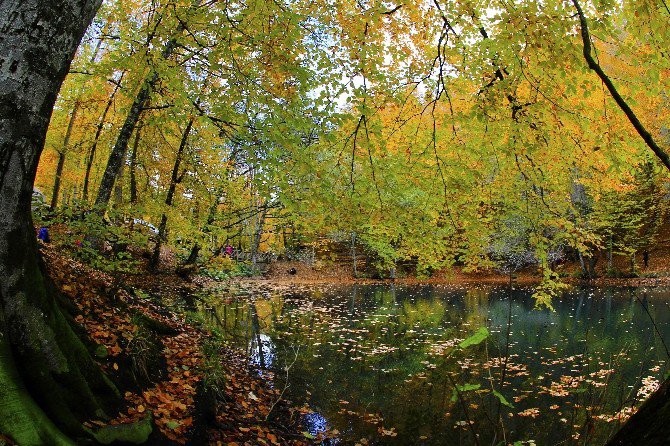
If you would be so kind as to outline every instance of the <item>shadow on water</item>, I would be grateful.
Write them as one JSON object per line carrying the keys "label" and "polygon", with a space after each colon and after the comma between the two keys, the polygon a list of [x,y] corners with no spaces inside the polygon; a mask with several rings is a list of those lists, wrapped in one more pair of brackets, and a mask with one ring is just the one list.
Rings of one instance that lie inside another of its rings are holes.
{"label": "shadow on water", "polygon": [[[208,316],[233,343],[248,350],[251,364],[276,371],[275,386],[287,387],[286,396],[296,404],[308,403],[316,412],[304,418],[305,430],[310,434],[331,436],[323,444],[395,444],[399,445],[502,444],[533,440],[536,444],[603,444],[634,405],[649,392],[666,371],[668,355],[664,339],[670,339],[670,289],[575,288],[554,301],[555,311],[536,310],[532,290],[524,288],[354,285],[350,286],[322,286],[296,291],[278,292],[269,297],[228,301],[210,295]],[[485,326],[490,334],[485,342],[463,349],[458,344]]]}

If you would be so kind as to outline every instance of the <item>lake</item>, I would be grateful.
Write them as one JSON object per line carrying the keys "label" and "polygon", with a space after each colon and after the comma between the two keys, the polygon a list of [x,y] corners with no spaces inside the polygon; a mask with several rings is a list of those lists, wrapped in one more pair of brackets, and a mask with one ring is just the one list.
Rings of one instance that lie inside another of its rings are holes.
{"label": "lake", "polygon": [[203,313],[231,343],[247,350],[250,362],[260,369],[274,371],[272,385],[285,390],[284,396],[297,406],[307,404],[314,412],[303,417],[306,434],[317,436],[323,444],[380,445],[603,444],[635,405],[650,393],[667,372],[668,354],[663,340],[670,342],[670,288],[572,288],[553,301],[554,310],[536,310],[531,288],[474,286],[319,285],[290,287],[236,298],[224,293],[209,295]]}

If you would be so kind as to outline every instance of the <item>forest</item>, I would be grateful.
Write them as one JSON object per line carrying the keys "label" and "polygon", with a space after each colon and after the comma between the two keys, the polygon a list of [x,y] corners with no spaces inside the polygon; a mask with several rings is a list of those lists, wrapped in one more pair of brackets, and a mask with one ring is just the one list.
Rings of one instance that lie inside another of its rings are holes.
{"label": "forest", "polygon": [[385,0],[3,0],[0,9],[0,445],[138,444],[287,445],[660,445],[670,443],[670,259],[670,5],[664,0],[426,0],[417,3]]}

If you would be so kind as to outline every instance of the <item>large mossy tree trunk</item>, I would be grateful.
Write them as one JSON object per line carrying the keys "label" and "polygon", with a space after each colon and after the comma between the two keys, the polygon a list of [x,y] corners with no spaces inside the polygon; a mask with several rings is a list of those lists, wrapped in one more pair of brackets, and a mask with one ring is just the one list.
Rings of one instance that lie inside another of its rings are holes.
{"label": "large mossy tree trunk", "polygon": [[120,400],[118,393],[91,357],[86,347],[74,332],[68,315],[61,310],[56,300],[56,292],[40,263],[31,214],[31,198],[34,179],[54,104],[77,47],[102,0],[5,0],[0,3],[0,431],[22,445],[70,444],[70,439],[88,435],[80,420],[93,415],[104,416],[104,409],[110,408]]}

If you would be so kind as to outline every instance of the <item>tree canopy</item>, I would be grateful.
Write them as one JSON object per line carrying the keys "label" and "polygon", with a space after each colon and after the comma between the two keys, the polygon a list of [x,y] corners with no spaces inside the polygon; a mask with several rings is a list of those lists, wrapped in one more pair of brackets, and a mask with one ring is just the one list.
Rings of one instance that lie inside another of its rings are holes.
{"label": "tree canopy", "polygon": [[408,4],[385,2],[238,2],[200,1],[136,2],[105,2],[79,51],[57,104],[36,184],[55,199],[88,207],[95,201],[159,225],[165,216],[161,238],[188,251],[195,242],[213,252],[229,243],[249,251],[290,249],[287,230],[302,243],[354,233],[384,268],[411,259],[426,274],[457,263],[473,270],[523,260],[549,271],[552,263],[566,251],[587,258],[602,249],[631,254],[650,245],[665,211],[667,126],[667,7],[663,1],[604,2],[526,1],[504,2],[457,1]]}
{"label": "tree canopy", "polygon": [[[68,444],[81,438],[110,443],[82,421],[92,413],[107,421],[122,403],[122,394],[93,356],[106,356],[85,338],[102,333],[82,325],[83,316],[61,299],[40,257],[32,226],[66,226],[58,245],[98,270],[132,273],[142,254],[153,271],[160,269],[166,245],[181,261],[176,273],[186,277],[201,258],[208,267],[232,262],[232,252],[253,275],[260,257],[313,258],[316,246],[333,242],[350,249],[356,276],[356,256],[361,250],[380,276],[395,277],[397,266],[410,264],[418,277],[449,273],[455,266],[467,272],[495,269],[509,276],[529,267],[542,280],[534,292],[535,305],[549,307],[564,285],[556,266],[569,257],[587,279],[595,276],[598,259],[606,258],[606,274],[637,274],[639,253],[645,263],[667,220],[669,197],[668,60],[670,9],[665,0],[428,1],[413,3],[370,0],[239,0],[61,0],[50,2],[30,0],[0,3],[0,125],[0,389],[0,428],[22,444]],[[120,287],[112,293],[125,314],[101,313],[135,334],[148,324],[181,337],[189,328],[140,319]],[[453,345],[461,349],[483,343],[490,334],[483,326],[477,335]],[[94,299],[118,286],[118,275],[103,279]],[[191,339],[192,364],[202,365],[199,340]],[[629,260],[628,272],[617,271],[614,256]],[[664,390],[646,409],[668,405]],[[188,379],[191,370],[173,361],[172,369]],[[154,339],[159,356],[173,351]],[[259,335],[256,307],[248,315]],[[456,393],[479,389],[452,383]],[[492,390],[501,405],[511,404]],[[161,427],[176,426],[163,417]]]}

